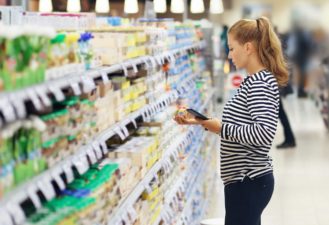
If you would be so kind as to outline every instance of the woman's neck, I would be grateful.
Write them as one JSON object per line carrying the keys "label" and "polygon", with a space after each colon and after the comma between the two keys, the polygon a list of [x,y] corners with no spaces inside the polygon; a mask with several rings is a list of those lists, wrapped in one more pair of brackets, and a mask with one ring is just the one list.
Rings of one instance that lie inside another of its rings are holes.
{"label": "woman's neck", "polygon": [[261,61],[255,58],[250,58],[250,60],[247,67],[246,68],[247,73],[250,75],[252,75],[256,73],[266,69],[266,67],[260,62]]}

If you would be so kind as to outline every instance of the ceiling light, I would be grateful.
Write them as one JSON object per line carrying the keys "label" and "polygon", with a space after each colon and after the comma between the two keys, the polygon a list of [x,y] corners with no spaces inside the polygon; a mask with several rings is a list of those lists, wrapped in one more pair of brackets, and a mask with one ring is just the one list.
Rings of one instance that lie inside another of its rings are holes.
{"label": "ceiling light", "polygon": [[98,13],[109,13],[110,11],[110,7],[109,0],[97,0],[96,3],[95,11]]}
{"label": "ceiling light", "polygon": [[203,0],[193,0],[191,1],[191,5],[190,7],[191,13],[203,13],[205,11],[204,2]]}
{"label": "ceiling light", "polygon": [[154,0],[154,11],[157,13],[165,13],[167,10],[167,5],[166,0]]}
{"label": "ceiling light", "polygon": [[171,12],[174,13],[183,13],[185,9],[184,0],[172,0],[171,3]]}
{"label": "ceiling light", "polygon": [[210,5],[210,13],[215,14],[219,14],[224,12],[224,9],[222,0],[211,0]]}
{"label": "ceiling light", "polygon": [[40,0],[39,3],[39,11],[42,12],[47,13],[52,12],[53,9],[52,2],[51,0]]}
{"label": "ceiling light", "polygon": [[139,10],[138,5],[138,1],[136,0],[125,0],[124,5],[124,12],[128,14],[133,14],[138,12]]}
{"label": "ceiling light", "polygon": [[68,0],[67,3],[67,12],[69,12],[76,13],[81,11],[81,7],[80,0]]}

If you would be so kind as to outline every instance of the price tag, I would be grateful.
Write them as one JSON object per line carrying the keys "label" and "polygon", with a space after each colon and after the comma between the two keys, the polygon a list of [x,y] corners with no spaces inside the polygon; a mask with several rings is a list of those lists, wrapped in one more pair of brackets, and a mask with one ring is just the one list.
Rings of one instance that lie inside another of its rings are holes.
{"label": "price tag", "polygon": [[15,96],[10,94],[9,99],[12,104],[14,108],[17,113],[18,118],[22,118],[21,119],[25,118],[27,114],[26,109],[25,107],[23,98],[20,96],[15,98]]}
{"label": "price tag", "polygon": [[102,140],[104,141],[100,141],[102,151],[105,156],[108,151],[107,144],[106,146],[106,141]]}
{"label": "price tag", "polygon": [[168,95],[166,99],[167,105],[170,105],[171,103],[170,95],[169,97]]}
{"label": "price tag", "polygon": [[52,169],[50,173],[53,179],[54,179],[60,190],[64,190],[65,188],[65,184],[61,177],[60,178],[60,174],[64,171],[62,171],[62,168],[58,167],[56,167]]}
{"label": "price tag", "polygon": [[88,169],[88,165],[86,165],[84,161],[81,157],[77,156],[75,156],[72,160],[73,165],[77,168],[77,170],[79,173],[81,175],[87,171]]}
{"label": "price tag", "polygon": [[12,122],[16,120],[15,116],[15,112],[14,109],[10,103],[8,99],[9,98],[3,98],[2,100],[1,98],[0,105],[0,109],[2,112],[6,122]]}
{"label": "price tag", "polygon": [[0,211],[0,224],[3,225],[14,225],[11,217],[7,210],[1,208]]}
{"label": "price tag", "polygon": [[157,174],[154,174],[154,179],[156,183],[156,184],[160,184],[159,178],[158,178]]}
{"label": "price tag", "polygon": [[97,159],[95,153],[92,148],[86,148],[85,150],[85,154],[87,155],[90,160],[91,164],[95,164],[97,161]]}
{"label": "price tag", "polygon": [[171,162],[169,158],[165,158],[167,159],[165,160],[168,172],[168,174],[171,170],[171,166],[172,168],[171,163]]}
{"label": "price tag", "polygon": [[168,212],[170,210],[167,209],[163,211],[162,217],[163,217],[166,222],[167,220],[167,224],[171,224],[171,219]]}
{"label": "price tag", "polygon": [[[16,203],[10,203],[12,202],[8,203],[7,202],[6,206],[5,206],[7,210],[11,215],[14,220],[15,224],[22,224],[25,220],[26,218],[24,213],[21,207]],[[2,215],[1,216],[2,218]]]}
{"label": "price tag", "polygon": [[38,209],[42,207],[41,202],[36,193],[37,193],[37,187],[33,184],[31,184],[27,189],[27,193],[32,202],[36,209]]}
{"label": "price tag", "polygon": [[97,141],[93,141],[92,144],[92,146],[96,154],[97,159],[102,159],[102,151],[100,147],[100,145]]}
{"label": "price tag", "polygon": [[154,103],[151,108],[152,108],[152,116],[154,116],[157,112],[157,103]]}
{"label": "price tag", "polygon": [[153,105],[149,105],[146,110],[149,120],[153,115],[153,110],[154,110],[152,106]]}
{"label": "price tag", "polygon": [[144,110],[141,110],[141,113],[143,122],[147,121],[147,114],[146,109],[142,109]]}
{"label": "price tag", "polygon": [[145,183],[144,186],[147,193],[148,194],[152,193],[152,189],[150,185],[147,183]]}
{"label": "price tag", "polygon": [[162,63],[161,56],[156,56],[155,58],[159,66],[160,65],[161,67]]}
{"label": "price tag", "polygon": [[138,127],[136,122],[136,118],[140,115],[135,115],[137,114],[133,115],[130,117],[130,120],[133,125],[137,130]]}
{"label": "price tag", "polygon": [[146,58],[143,58],[143,61],[145,65],[145,69],[148,70],[149,68],[150,67]]}
{"label": "price tag", "polygon": [[155,116],[159,111],[158,103],[153,104],[153,108],[152,106],[153,110]]}
{"label": "price tag", "polygon": [[123,213],[121,217],[122,221],[122,223],[123,221],[125,225],[131,224],[129,220],[127,212],[125,213]]}
{"label": "price tag", "polygon": [[103,71],[100,71],[101,77],[102,75],[102,79],[104,83],[105,84],[106,84],[110,81],[109,80],[107,72]]}
{"label": "price tag", "polygon": [[128,72],[127,68],[124,63],[121,63],[121,66],[124,73],[124,76],[127,77],[128,76]]}
{"label": "price tag", "polygon": [[108,129],[107,131],[106,129],[104,136],[103,134],[104,139],[107,139],[105,140],[109,139],[115,135],[115,131],[114,133],[113,129]]}
{"label": "price tag", "polygon": [[136,64],[133,63],[131,64],[134,72],[136,75],[138,73],[138,69]]}
{"label": "price tag", "polygon": [[150,60],[153,68],[156,68],[157,66],[156,61],[154,57],[150,57]]}
{"label": "price tag", "polygon": [[55,97],[56,101],[60,101],[59,102],[64,100],[65,98],[64,94],[63,93],[60,88],[55,85],[48,85],[48,88],[50,91]]}
{"label": "price tag", "polygon": [[162,160],[161,164],[165,174],[168,174],[169,172],[167,165],[165,161],[166,160]]}
{"label": "price tag", "polygon": [[43,104],[44,105],[48,107],[49,106],[52,104],[47,94],[47,91],[45,87],[44,86],[40,86],[40,87],[35,88],[35,90],[37,94],[40,98]]}
{"label": "price tag", "polygon": [[122,141],[126,139],[125,136],[119,126],[115,126],[117,127],[113,128],[113,131],[119,136]]}
{"label": "price tag", "polygon": [[70,82],[70,86],[72,89],[75,96],[77,96],[81,95],[81,90],[79,84],[78,80],[77,82],[76,79],[72,79]]}
{"label": "price tag", "polygon": [[179,159],[179,155],[177,149],[177,147],[173,152],[173,158],[177,161]]}
{"label": "price tag", "polygon": [[175,56],[171,53],[169,53],[169,56],[171,60],[171,63],[175,63],[176,61],[176,60]]}
{"label": "price tag", "polygon": [[74,175],[72,169],[72,164],[68,161],[64,161],[64,163],[62,165],[63,170],[66,177],[68,183],[72,182],[74,179]]}
{"label": "price tag", "polygon": [[150,120],[152,118],[153,114],[153,110],[151,106],[152,105],[148,105],[146,109],[146,110],[148,116],[148,120]]}
{"label": "price tag", "polygon": [[51,183],[51,178],[49,173],[46,173],[41,180],[37,182],[37,186],[41,191],[45,197],[48,201],[52,200],[55,196],[55,192]]}
{"label": "price tag", "polygon": [[127,125],[121,124],[121,129],[123,132],[125,136],[125,138],[129,137],[129,132],[126,126]]}
{"label": "price tag", "polygon": [[84,76],[81,76],[81,79],[83,87],[83,93],[89,93],[96,87],[95,84],[94,80],[86,75],[82,75]]}
{"label": "price tag", "polygon": [[131,206],[127,209],[129,215],[131,219],[131,222],[134,222],[138,217],[138,215],[135,209]]}

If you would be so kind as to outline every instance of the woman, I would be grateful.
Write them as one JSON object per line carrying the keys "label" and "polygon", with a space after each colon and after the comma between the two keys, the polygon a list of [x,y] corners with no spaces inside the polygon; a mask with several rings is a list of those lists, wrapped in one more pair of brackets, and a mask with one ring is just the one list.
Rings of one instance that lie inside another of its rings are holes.
{"label": "woman", "polygon": [[270,200],[274,189],[274,184],[272,160],[268,154],[276,132],[279,109],[279,85],[284,85],[288,79],[288,73],[281,49],[281,45],[268,20],[263,17],[256,20],[240,20],[231,27],[228,33],[229,57],[238,69],[244,69],[249,73],[241,84],[235,96],[225,104],[222,120],[217,119],[211,119],[203,121],[193,118],[189,114],[175,116],[175,120],[180,124],[199,124],[208,130],[221,135],[221,147],[220,152],[221,160],[221,177],[224,183],[225,203],[226,212],[225,225],[260,225],[262,212]]}

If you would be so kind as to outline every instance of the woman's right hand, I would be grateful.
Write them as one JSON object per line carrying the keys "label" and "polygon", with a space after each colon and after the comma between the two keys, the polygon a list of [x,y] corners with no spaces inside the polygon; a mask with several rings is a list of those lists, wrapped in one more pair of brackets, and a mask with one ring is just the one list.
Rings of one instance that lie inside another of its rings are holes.
{"label": "woman's right hand", "polygon": [[174,118],[174,119],[178,124],[183,125],[197,125],[201,124],[201,121],[194,118],[195,117],[188,113],[181,115],[176,115]]}

